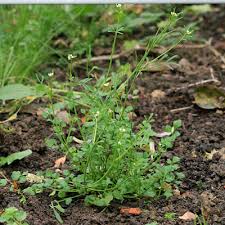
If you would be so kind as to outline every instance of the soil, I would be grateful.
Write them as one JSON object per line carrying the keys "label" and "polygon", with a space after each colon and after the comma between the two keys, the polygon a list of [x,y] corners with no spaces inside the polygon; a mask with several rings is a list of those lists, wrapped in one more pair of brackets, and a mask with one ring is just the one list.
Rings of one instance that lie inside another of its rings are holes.
{"label": "soil", "polygon": [[[202,209],[210,225],[225,225],[225,158],[224,154],[225,142],[225,110],[212,110],[202,109],[195,105],[193,95],[194,88],[188,85],[211,78],[210,68],[212,68],[215,78],[221,82],[220,86],[225,88],[225,68],[220,56],[216,55],[209,47],[200,48],[196,47],[196,43],[189,43],[193,47],[176,49],[175,53],[179,56],[179,66],[172,70],[156,72],[144,72],[137,81],[137,87],[139,91],[139,100],[136,107],[137,122],[153,112],[155,121],[155,129],[159,130],[165,125],[177,119],[181,119],[183,123],[180,136],[175,143],[174,148],[167,153],[165,157],[177,156],[181,157],[181,170],[185,173],[185,178],[178,190],[174,190],[174,196],[167,200],[163,199],[147,202],[141,199],[122,203],[115,202],[109,207],[103,210],[96,207],[85,206],[82,199],[73,202],[62,216],[65,225],[144,225],[156,221],[161,225],[193,225],[193,221],[186,221],[178,218],[188,211],[201,215]],[[2,168],[9,177],[12,171],[17,170],[33,172],[53,167],[55,160],[61,156],[59,152],[47,149],[44,143],[45,138],[52,134],[52,130],[45,120],[39,116],[29,113],[21,112],[16,120],[11,122],[14,132],[1,134],[0,150],[2,155],[11,153],[30,148],[34,153],[29,157],[17,162],[8,167]],[[25,204],[21,204],[19,195],[8,190],[8,188],[0,188],[0,211],[9,206],[14,206],[25,210],[28,215],[27,221],[32,225],[58,225],[50,206],[51,199],[46,193],[33,197],[28,197]],[[197,36],[207,40],[213,37],[212,46],[224,55],[225,50],[225,27],[221,24],[225,19],[224,7],[220,6],[217,11],[203,16]],[[143,210],[142,214],[137,216],[120,214],[120,207],[139,207]],[[219,151],[211,159],[207,159],[206,154],[214,150]],[[175,213],[175,218],[170,220],[165,218],[165,213]]]}

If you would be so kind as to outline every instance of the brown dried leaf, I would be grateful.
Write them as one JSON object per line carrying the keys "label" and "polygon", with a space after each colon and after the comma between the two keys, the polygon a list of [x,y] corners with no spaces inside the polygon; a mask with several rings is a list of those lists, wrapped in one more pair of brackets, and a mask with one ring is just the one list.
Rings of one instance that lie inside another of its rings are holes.
{"label": "brown dried leaf", "polygon": [[163,72],[172,70],[178,67],[177,64],[169,62],[162,61],[160,62],[153,62],[155,63],[150,62],[145,65],[144,70],[144,71],[157,72]]}
{"label": "brown dried leaf", "polygon": [[196,215],[193,213],[189,211],[187,211],[187,212],[183,214],[183,215],[179,217],[179,219],[188,221],[195,220],[196,219]]}
{"label": "brown dried leaf", "polygon": [[13,191],[16,192],[17,192],[19,188],[19,183],[18,185],[17,181],[14,180],[13,183]]}
{"label": "brown dried leaf", "polygon": [[64,165],[64,164],[66,160],[66,156],[64,156],[60,158],[55,161],[55,163],[54,168],[58,168],[63,165]]}
{"label": "brown dried leaf", "polygon": [[44,177],[42,176],[38,176],[34,174],[30,173],[28,173],[26,177],[27,181],[31,183],[41,183],[44,179]]}
{"label": "brown dried leaf", "polygon": [[36,112],[37,116],[42,116],[45,111],[45,109],[43,108],[38,108]]}
{"label": "brown dried leaf", "polygon": [[79,119],[81,119],[81,123],[84,124],[86,121],[86,117],[84,116]]}
{"label": "brown dried leaf", "polygon": [[56,113],[56,117],[61,120],[68,124],[70,121],[68,112],[64,110],[65,111],[60,111]]}
{"label": "brown dried leaf", "polygon": [[164,132],[160,133],[156,133],[154,136],[160,138],[164,137],[169,136],[173,133],[170,132]]}
{"label": "brown dried leaf", "polygon": [[17,119],[17,112],[12,115],[7,119],[3,121],[0,121],[0,124],[3,124]]}
{"label": "brown dried leaf", "polygon": [[213,149],[210,153],[206,153],[205,155],[208,160],[212,160],[214,155],[218,154],[217,155],[221,158],[219,159],[225,160],[225,147],[223,148],[222,148],[218,150]]}
{"label": "brown dried leaf", "polygon": [[143,12],[144,8],[144,5],[140,4],[127,4],[125,9],[128,11],[133,12],[138,15],[139,15]]}
{"label": "brown dried leaf", "polygon": [[164,91],[160,90],[155,90],[151,93],[151,97],[154,99],[160,99],[165,97],[166,95],[166,93]]}
{"label": "brown dried leaf", "polygon": [[136,215],[140,215],[142,212],[143,211],[139,208],[121,208],[120,211],[121,214],[127,214]]}

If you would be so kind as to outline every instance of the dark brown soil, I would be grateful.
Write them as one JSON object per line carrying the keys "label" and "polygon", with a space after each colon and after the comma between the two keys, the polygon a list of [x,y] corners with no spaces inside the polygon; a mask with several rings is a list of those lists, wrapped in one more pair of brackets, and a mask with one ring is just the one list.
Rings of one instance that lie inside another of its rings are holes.
{"label": "dark brown soil", "polygon": [[[225,158],[216,153],[210,161],[205,155],[213,150],[224,151],[225,145],[225,111],[201,109],[193,103],[193,88],[187,88],[188,85],[211,78],[209,69],[213,67],[214,75],[221,83],[221,87],[225,87],[225,68],[221,58],[207,47],[197,48],[195,43],[192,48],[179,48],[174,52],[180,57],[179,66],[173,70],[143,74],[136,83],[140,93],[140,98],[135,111],[138,120],[153,113],[155,120],[154,126],[157,130],[176,119],[181,119],[183,123],[181,134],[172,150],[167,153],[166,158],[175,155],[181,157],[181,168],[186,176],[179,190],[175,192],[173,197],[168,200],[163,199],[150,202],[139,200],[133,202],[115,203],[104,210],[94,207],[85,206],[82,199],[75,201],[67,208],[65,213],[62,217],[65,225],[144,225],[156,221],[161,225],[193,225],[193,221],[185,221],[178,218],[188,211],[201,215],[202,208],[210,225],[225,225]],[[44,120],[37,116],[26,113],[21,113],[16,121],[12,121],[13,133],[1,135],[0,151],[2,155],[30,148],[33,152],[32,156],[4,168],[4,172],[9,175],[13,170],[32,171],[42,170],[53,167],[55,160],[60,157],[60,153],[47,149],[43,140],[52,134],[51,128]],[[54,225],[58,224],[49,206],[51,199],[46,193],[33,197],[28,197],[25,204],[20,204],[20,196],[15,193],[9,192],[8,188],[0,188],[0,211],[9,206],[15,206],[26,211],[28,215],[28,221],[30,225]],[[225,12],[222,6],[218,11],[203,17],[198,33],[199,37],[207,39],[213,37],[213,46],[223,55],[225,51],[225,27],[221,25],[225,18]],[[140,216],[120,215],[121,206],[139,207],[144,211]],[[165,91],[165,96],[160,98],[152,97],[155,90]],[[175,213],[175,220],[170,220],[165,218],[165,213]]]}

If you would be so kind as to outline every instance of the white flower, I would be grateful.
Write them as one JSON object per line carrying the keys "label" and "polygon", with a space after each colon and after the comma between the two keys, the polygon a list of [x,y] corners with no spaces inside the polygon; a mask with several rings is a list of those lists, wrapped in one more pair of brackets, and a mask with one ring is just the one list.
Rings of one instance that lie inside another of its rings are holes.
{"label": "white flower", "polygon": [[173,12],[171,12],[171,16],[177,17],[178,16],[177,13]]}
{"label": "white flower", "polygon": [[77,57],[71,54],[68,54],[67,59],[68,57],[69,62],[70,61],[75,58]]}
{"label": "white flower", "polygon": [[124,128],[119,128],[119,131],[124,132],[127,130]]}
{"label": "white flower", "polygon": [[121,8],[123,6],[120,4],[116,4],[117,9],[118,8]]}
{"label": "white flower", "polygon": [[187,35],[193,34],[191,33],[193,32],[188,29],[186,32]]}
{"label": "white flower", "polygon": [[121,142],[119,140],[118,144],[121,145]]}
{"label": "white flower", "polygon": [[51,73],[48,73],[49,78],[50,77],[54,76],[54,72],[49,72]]}
{"label": "white flower", "polygon": [[96,117],[98,117],[100,113],[98,110],[95,114]]}

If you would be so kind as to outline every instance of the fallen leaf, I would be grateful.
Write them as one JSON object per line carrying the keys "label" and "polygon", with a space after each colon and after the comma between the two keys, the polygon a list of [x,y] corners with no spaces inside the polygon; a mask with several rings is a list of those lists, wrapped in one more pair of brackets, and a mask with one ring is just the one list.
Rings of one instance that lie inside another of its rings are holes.
{"label": "fallen leaf", "polygon": [[132,120],[138,117],[137,116],[134,112],[129,112],[128,115],[129,119]]}
{"label": "fallen leaf", "polygon": [[195,71],[196,68],[194,68],[193,64],[189,62],[186,58],[182,58],[179,62],[179,65],[178,70],[182,72],[190,72],[188,73]]}
{"label": "fallen leaf", "polygon": [[140,215],[142,212],[143,211],[139,208],[121,208],[120,211],[121,214],[127,214],[136,215]]}
{"label": "fallen leaf", "polygon": [[193,199],[197,197],[191,192],[189,191],[185,192],[180,196],[183,198],[189,198]]}
{"label": "fallen leaf", "polygon": [[55,163],[54,168],[58,168],[63,165],[64,165],[64,164],[66,160],[66,156],[64,156],[60,158],[55,161]]}
{"label": "fallen leaf", "polygon": [[83,144],[84,141],[79,139],[75,137],[73,137],[73,139],[76,143],[81,144]]}
{"label": "fallen leaf", "polygon": [[205,155],[208,160],[212,160],[214,155],[217,154],[219,155],[220,159],[225,160],[225,147],[223,148],[222,148],[218,150],[213,149],[210,153],[206,153]]}
{"label": "fallen leaf", "polygon": [[45,109],[40,107],[41,108],[38,108],[36,112],[37,116],[42,116],[45,111]]}
{"label": "fallen leaf", "polygon": [[7,119],[3,121],[0,121],[0,124],[6,123],[14,120],[17,119],[17,112],[12,115]]}
{"label": "fallen leaf", "polygon": [[189,211],[187,211],[187,212],[183,214],[183,215],[179,217],[179,219],[188,221],[193,220],[197,219],[196,218],[196,215],[193,213]]}
{"label": "fallen leaf", "polygon": [[179,66],[175,63],[168,62],[162,61],[160,62],[153,62],[155,63],[150,62],[146,63],[146,65],[144,67],[144,71],[157,72],[169,71],[174,69],[178,67]]}
{"label": "fallen leaf", "polygon": [[200,196],[201,204],[201,208],[202,206],[201,210],[203,215],[205,219],[208,219],[210,215],[212,215],[213,212],[212,211],[213,207],[215,204],[214,200],[217,198],[211,193],[207,191],[204,191]]}
{"label": "fallen leaf", "polygon": [[149,144],[149,150],[151,154],[154,154],[155,152],[155,143],[152,141],[150,141]]}
{"label": "fallen leaf", "polygon": [[222,109],[225,108],[225,92],[215,86],[211,85],[207,85],[209,86],[204,86],[196,88],[195,91],[194,95],[195,101],[194,101],[200,108],[207,109],[213,109],[218,108]]}
{"label": "fallen leaf", "polygon": [[44,177],[42,176],[38,176],[34,174],[30,173],[28,173],[26,177],[27,181],[31,183],[41,183],[44,179]]}
{"label": "fallen leaf", "polygon": [[178,197],[179,195],[180,197],[181,193],[179,189],[174,189],[173,192],[174,196]]}
{"label": "fallen leaf", "polygon": [[60,111],[56,113],[56,117],[61,120],[68,124],[70,121],[68,112],[64,110],[65,111]]}
{"label": "fallen leaf", "polygon": [[144,9],[144,6],[141,4],[127,4],[125,8],[128,12],[129,11],[133,12],[138,15],[142,13]]}
{"label": "fallen leaf", "polygon": [[206,153],[205,155],[208,160],[212,160],[212,159],[215,153],[216,154],[219,152],[217,150],[213,149],[213,151],[209,153]]}
{"label": "fallen leaf", "polygon": [[160,138],[167,136],[169,136],[173,133],[169,132],[164,132],[160,133],[157,133],[153,136]]}
{"label": "fallen leaf", "polygon": [[84,116],[82,117],[81,118],[81,122],[83,125],[86,121],[86,117]]}
{"label": "fallen leaf", "polygon": [[151,97],[154,99],[161,99],[165,97],[166,95],[167,94],[163,91],[159,90],[155,90],[151,93]]}
{"label": "fallen leaf", "polygon": [[63,38],[59,38],[55,40],[53,44],[55,48],[56,47],[61,48],[66,47],[67,49],[68,45],[68,41],[67,41]]}

